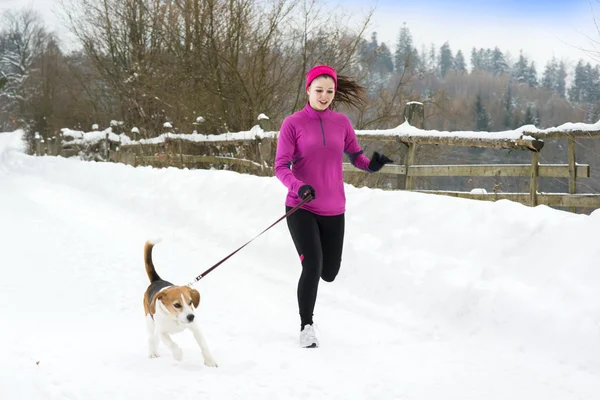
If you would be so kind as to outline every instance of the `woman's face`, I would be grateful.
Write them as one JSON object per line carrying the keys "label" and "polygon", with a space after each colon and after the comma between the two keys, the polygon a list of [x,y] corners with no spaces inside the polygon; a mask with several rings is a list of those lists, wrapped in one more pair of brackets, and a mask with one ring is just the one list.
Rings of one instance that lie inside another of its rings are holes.
{"label": "woman's face", "polygon": [[335,84],[334,79],[328,76],[322,76],[313,80],[307,91],[310,106],[315,110],[320,111],[325,111],[329,106],[333,100],[335,95]]}

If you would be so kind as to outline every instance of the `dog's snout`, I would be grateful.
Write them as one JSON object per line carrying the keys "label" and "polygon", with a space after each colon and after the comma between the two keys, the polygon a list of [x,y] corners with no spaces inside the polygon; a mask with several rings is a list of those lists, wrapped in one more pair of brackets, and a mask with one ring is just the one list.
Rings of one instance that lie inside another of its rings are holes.
{"label": "dog's snout", "polygon": [[193,322],[195,316],[193,315],[195,314],[189,314],[187,315],[187,319],[189,322]]}

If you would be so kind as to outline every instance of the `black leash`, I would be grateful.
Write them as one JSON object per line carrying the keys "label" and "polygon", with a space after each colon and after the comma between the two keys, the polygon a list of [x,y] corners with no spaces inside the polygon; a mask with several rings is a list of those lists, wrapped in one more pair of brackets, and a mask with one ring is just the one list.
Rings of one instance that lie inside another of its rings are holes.
{"label": "black leash", "polygon": [[197,282],[224,262],[254,240],[270,229],[282,220],[286,218],[298,210],[302,206],[311,200],[312,200],[312,196],[310,194],[304,198],[301,203],[300,203],[260,233],[224,258],[195,278],[194,281],[189,283],[188,286],[190,286]]}

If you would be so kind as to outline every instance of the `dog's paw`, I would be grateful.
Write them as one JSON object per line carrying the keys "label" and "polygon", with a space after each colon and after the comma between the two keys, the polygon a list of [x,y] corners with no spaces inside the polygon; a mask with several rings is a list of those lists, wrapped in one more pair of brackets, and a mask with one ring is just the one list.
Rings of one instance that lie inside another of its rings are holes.
{"label": "dog's paw", "polygon": [[148,357],[151,358],[158,358],[159,356],[160,355],[154,352],[150,352],[152,353],[149,353]]}
{"label": "dog's paw", "polygon": [[177,361],[182,361],[183,357],[183,353],[181,348],[177,347],[173,347],[175,348],[172,348],[173,358]]}
{"label": "dog's paw", "polygon": [[206,357],[204,360],[204,364],[209,367],[218,367],[218,365],[216,361],[211,357]]}

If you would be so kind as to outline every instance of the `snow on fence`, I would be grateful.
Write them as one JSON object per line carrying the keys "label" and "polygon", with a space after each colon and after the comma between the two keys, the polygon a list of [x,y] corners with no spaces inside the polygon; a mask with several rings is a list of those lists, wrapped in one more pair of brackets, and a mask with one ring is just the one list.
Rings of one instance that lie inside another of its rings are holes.
{"label": "snow on fence", "polygon": [[[590,166],[576,163],[575,140],[579,138],[600,138],[600,122],[596,124],[568,123],[555,128],[541,130],[531,126],[525,126],[513,131],[497,132],[441,132],[423,129],[424,108],[422,103],[411,102],[406,105],[404,112],[405,122],[397,128],[385,130],[357,131],[360,143],[371,141],[395,146],[403,155],[400,164],[387,165],[381,170],[381,174],[395,177],[393,188],[401,190],[416,190],[415,177],[529,177],[529,193],[496,193],[431,190],[417,190],[426,193],[490,201],[505,199],[531,206],[542,204],[555,207],[566,207],[575,212],[577,208],[600,208],[600,194],[576,194],[576,179],[590,178]],[[133,141],[125,135],[114,135],[110,128],[105,131],[86,133],[64,129],[61,136],[43,143],[40,138],[36,139],[36,155],[62,155],[67,156],[81,154],[81,147],[93,148],[102,160],[125,163],[135,166],[142,165],[202,168],[225,167],[261,175],[271,175],[278,132],[266,132],[256,125],[250,131],[217,135],[185,134],[164,134],[156,138]],[[416,163],[416,150],[421,145],[434,145],[523,150],[531,153],[531,164],[420,165]],[[539,164],[539,157],[546,139],[568,139],[568,164]],[[538,177],[561,177],[569,179],[569,193],[539,193],[538,188]],[[364,173],[345,163],[343,167],[347,176]]]}

